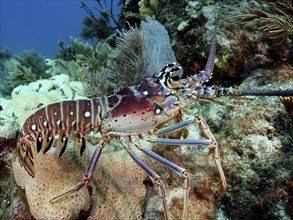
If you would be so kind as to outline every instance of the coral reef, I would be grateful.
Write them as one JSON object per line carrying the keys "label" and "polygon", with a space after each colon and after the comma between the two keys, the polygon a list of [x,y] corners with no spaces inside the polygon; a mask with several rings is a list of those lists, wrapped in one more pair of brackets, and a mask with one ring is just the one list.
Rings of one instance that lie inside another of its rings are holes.
{"label": "coral reef", "polygon": [[81,31],[81,36],[85,39],[105,39],[109,37],[111,35],[115,33],[115,31],[111,24],[111,20],[117,27],[115,28],[119,27],[119,23],[118,22],[115,18],[113,14],[113,1],[111,1],[110,8],[110,10],[107,10],[107,6],[106,1],[100,2],[102,1],[97,1],[98,7],[94,8],[99,12],[99,16],[97,18],[91,10],[85,3],[81,2],[81,8],[82,8],[87,12],[88,16],[84,17],[82,24],[84,25]]}
{"label": "coral reef", "polygon": [[[22,203],[21,205],[20,199],[19,199],[15,189],[16,187],[15,182],[12,171],[12,162],[14,161],[15,155],[13,150],[16,143],[14,137],[14,141],[9,142],[9,141],[4,142],[0,142],[0,177],[1,175],[0,182],[0,194],[1,198],[0,203],[0,219],[12,219],[11,215],[16,212],[22,213],[21,208],[27,210]],[[16,131],[16,129],[13,130]]]}
{"label": "coral reef", "polygon": [[83,89],[83,94],[87,97],[96,98],[99,96],[104,95],[112,91],[115,85],[109,81],[109,71],[105,68],[101,68],[98,72],[97,70],[93,71],[88,68],[84,68],[83,71],[84,69],[85,78],[83,84],[84,88]]}
{"label": "coral reef", "polygon": [[1,88],[1,90],[4,94],[9,95],[14,88],[19,85],[26,84],[37,80],[43,78],[48,78],[50,75],[46,72],[48,68],[46,64],[45,58],[41,56],[35,51],[27,50],[15,56],[15,58],[9,60],[4,63],[4,71],[3,69],[4,82],[5,82]]}
{"label": "coral reef", "polygon": [[141,23],[141,29],[133,28],[126,32],[122,32],[121,37],[117,39],[117,47],[111,56],[113,60],[109,64],[108,68],[112,76],[113,80],[118,82],[123,87],[135,84],[145,77],[151,77],[155,74],[159,73],[163,66],[169,63],[176,62],[176,58],[170,44],[170,40],[168,34],[163,26],[155,20],[150,18]]}
{"label": "coral reef", "polygon": [[274,41],[279,44],[283,43],[289,36],[293,34],[293,5],[292,1],[288,0],[281,0],[275,1],[267,0],[263,0],[261,5],[253,4],[243,7],[241,7],[231,13],[231,18],[239,23],[244,25],[249,28],[264,32],[268,37]]}
{"label": "coral reef", "polygon": [[85,71],[85,92],[87,96],[94,97],[98,95],[103,95],[105,91],[109,91],[114,88],[111,84],[115,84],[115,90],[121,88],[136,84],[145,77],[150,77],[160,72],[161,68],[168,63],[176,62],[176,58],[170,44],[170,40],[168,34],[165,29],[160,23],[153,19],[148,19],[141,23],[141,28],[131,28],[127,31],[122,31],[117,39],[116,47],[112,50],[105,44],[98,44],[96,48],[102,48],[94,55],[98,58],[93,58],[101,65],[95,68],[91,68],[91,63],[90,59],[83,61],[76,56],[81,62],[89,64]]}
{"label": "coral reef", "polygon": [[272,66],[286,62],[292,63],[292,44],[290,40],[285,42],[281,45],[275,43],[258,32],[252,31],[251,32],[246,29],[241,28],[237,20],[229,16],[229,12],[235,11],[236,9],[247,5],[247,1],[193,1],[189,0],[185,1],[161,1],[158,5],[156,18],[160,23],[164,25],[170,35],[173,49],[176,55],[177,61],[183,66],[185,75],[189,75],[194,74],[194,62],[200,69],[204,68],[214,26],[221,8],[217,39],[217,56],[215,64],[215,70],[216,74],[213,80],[213,83],[224,85],[239,84],[255,68],[267,66]]}
{"label": "coral reef", "polygon": [[77,39],[72,38],[70,45],[66,47],[62,44],[60,46],[61,50],[59,52],[56,57],[59,58],[54,61],[53,67],[54,75],[63,73],[68,75],[72,80],[76,80],[82,82],[84,86],[80,93],[87,97],[93,97],[99,95],[103,95],[111,90],[111,84],[109,80],[110,72],[105,68],[108,64],[109,58],[113,51],[107,43],[98,43],[91,46],[89,44],[85,44],[81,42]]}
{"label": "coral reef", "polygon": [[60,51],[56,54],[56,58],[59,59],[66,60],[64,61],[69,61],[73,60],[75,61],[77,60],[77,56],[86,57],[93,57],[94,53],[94,49],[93,46],[84,43],[80,41],[76,38],[71,37],[70,39],[70,43],[68,46],[64,47],[64,42],[61,38],[58,43],[60,48]]}
{"label": "coral reef", "polygon": [[293,123],[293,98],[291,97],[281,97],[281,100],[290,116],[292,120]]}
{"label": "coral reef", "polygon": [[[292,164],[291,162],[293,154],[292,148],[293,144],[293,127],[289,116],[282,105],[278,97],[273,98],[267,97],[262,97],[244,100],[233,100],[225,98],[222,102],[229,103],[229,106],[225,105],[212,104],[204,105],[200,103],[195,105],[191,111],[195,111],[206,119],[218,142],[221,147],[223,168],[227,178],[228,188],[224,197],[219,200],[218,207],[228,219],[291,219],[293,215],[292,210],[292,194],[288,193],[291,187],[286,182],[292,180]],[[292,68],[284,65],[271,69],[259,69],[253,72],[251,76],[244,81],[241,85],[242,88],[277,89],[281,87],[285,89],[291,89],[293,81],[292,74],[287,74],[292,72]]]}
{"label": "coral reef", "polygon": [[145,18],[150,17],[156,14],[156,12],[158,5],[159,1],[157,0],[141,0],[141,2],[140,0],[138,4],[139,6],[139,11],[140,17],[143,19],[147,19]]}
{"label": "coral reef", "polygon": [[16,55],[15,58],[20,64],[21,65],[28,68],[31,68],[31,70],[34,75],[38,75],[45,78],[46,76],[46,71],[48,68],[48,66],[46,64],[45,58],[35,51],[31,50],[24,50],[23,52]]}
{"label": "coral reef", "polygon": [[64,47],[64,41],[59,41],[60,50],[56,57],[53,74],[65,73],[70,76],[71,80],[77,80],[84,83],[84,90],[80,91],[87,97],[96,97],[102,95],[108,92],[132,85],[138,82],[147,76],[149,77],[160,72],[161,68],[168,63],[176,62],[176,58],[172,49],[167,31],[160,23],[153,19],[148,19],[141,23],[141,29],[131,27],[128,31],[123,30],[117,38],[115,48],[111,48],[109,44],[101,42],[92,46],[83,43],[78,40],[72,38],[69,46]]}
{"label": "coral reef", "polygon": [[[0,71],[3,71],[4,69],[4,63],[8,60],[12,58],[11,52],[9,48],[4,48],[4,49],[0,51]],[[2,77],[2,74],[1,75]]]}
{"label": "coral reef", "polygon": [[[201,69],[204,67],[211,40],[213,29],[221,8],[217,39],[218,46],[215,67],[216,75],[212,81],[217,84],[228,85],[235,84],[239,85],[243,79],[247,77],[251,71],[259,67],[272,66],[286,62],[292,63],[292,45],[291,41],[284,41],[281,45],[276,43],[253,29],[242,29],[238,22],[240,19],[233,18],[230,13],[238,9],[244,8],[248,5],[247,1],[195,1],[189,0],[169,1],[159,1],[156,10],[156,18],[167,30],[170,35],[172,48],[176,55],[177,60],[184,69],[184,75],[190,75],[196,73],[197,68],[194,69],[194,63]],[[127,1],[122,9],[122,14],[123,22],[132,24],[140,22],[136,1]],[[280,0],[270,4],[276,5],[275,10],[279,10],[276,17],[279,19],[283,16],[291,20],[290,1],[284,1]],[[250,1],[258,5],[260,1]],[[289,28],[288,37],[292,36]],[[281,32],[272,31],[277,34]],[[269,0],[264,2],[274,2]]]}
{"label": "coral reef", "polygon": [[[54,204],[47,203],[50,199],[72,187],[81,180],[82,174],[86,169],[100,136],[91,134],[87,136],[87,147],[82,158],[74,149],[74,144],[71,138],[67,151],[61,159],[56,156],[54,147],[46,154],[39,153],[36,160],[37,178],[31,178],[13,155],[18,130],[28,116],[40,108],[53,102],[79,99],[101,95],[119,87],[131,85],[146,76],[151,76],[159,71],[164,64],[176,61],[171,46],[185,70],[184,75],[192,74],[204,66],[219,6],[216,1],[173,1],[167,0],[156,3],[155,15],[170,33],[171,41],[167,33],[158,22],[152,19],[142,23],[140,28],[132,28],[127,32],[122,30],[115,50],[105,43],[89,45],[72,38],[70,46],[64,48],[64,42],[60,41],[59,60],[47,60],[47,73],[55,76],[50,79],[33,78],[12,89],[11,100],[0,98],[0,172],[1,176],[0,193],[0,219],[7,219],[79,219],[163,219],[163,209],[161,199],[153,185],[142,170],[135,164],[118,141],[113,140],[105,148],[98,163],[94,177],[89,186],[80,193]],[[292,98],[283,98],[283,104],[278,97],[240,98],[228,98],[222,97],[205,103],[201,100],[182,110],[184,120],[196,115],[202,116],[208,123],[220,146],[222,162],[228,185],[227,191],[223,197],[219,197],[220,179],[212,159],[207,156],[208,151],[199,147],[181,146],[161,146],[142,141],[143,145],[169,160],[187,169],[191,179],[188,219],[293,219],[292,165],[293,149],[293,130],[292,119],[288,113],[292,112]],[[218,48],[215,72],[215,81],[223,85],[234,82],[242,88],[281,89],[291,89],[293,83],[291,62],[292,43],[289,39],[277,46],[270,40],[257,33],[244,32],[234,21],[225,17],[226,12],[247,2],[226,1],[222,2],[223,12],[218,33]],[[176,174],[142,154],[139,150],[134,148],[135,152],[160,175],[166,187],[167,199],[172,219],[180,219],[183,211],[183,180]],[[6,65],[15,65],[14,71],[28,78],[34,66],[27,67],[18,59],[6,60]],[[203,139],[198,126],[193,125],[188,128],[184,138],[193,139]],[[22,200],[16,194],[16,186],[12,176],[12,160],[15,180],[20,187],[17,191]],[[131,5],[139,1],[126,1]],[[277,0],[276,5],[286,1]],[[138,6],[132,13],[138,13]],[[134,14],[132,18],[139,19]]]}
{"label": "coral reef", "polygon": [[56,62],[55,72],[56,70],[56,72],[61,74],[61,73],[65,74],[69,76],[71,80],[78,81],[84,81],[84,79],[85,75],[82,72],[83,68],[75,61],[71,60],[70,61],[66,61],[61,59],[58,59],[54,62]]}
{"label": "coral reef", "polygon": [[[284,219],[292,217],[292,207],[288,201],[293,199],[289,195],[292,167],[290,161],[292,157],[292,137],[290,133],[293,124],[288,123],[289,117],[278,98],[256,98],[252,100],[233,100],[229,98],[217,99],[230,105],[195,103],[183,112],[184,119],[189,118],[193,115],[199,115],[205,118],[210,126],[221,147],[223,165],[229,187],[223,198],[217,198],[216,193],[220,184],[219,176],[211,159],[206,156],[207,152],[194,147],[180,146],[156,146],[143,141],[143,144],[173,162],[187,169],[191,177],[191,184],[189,214],[189,219],[226,218],[275,218]],[[86,153],[80,158],[74,150],[74,143],[71,143],[63,158],[58,158],[54,153],[55,147],[47,154],[38,154],[36,165],[40,177],[32,179],[16,161],[14,165],[14,174],[17,182],[25,191],[31,213],[38,219],[47,218],[57,216],[61,219],[69,214],[72,218],[81,217],[91,219],[103,218],[112,219],[127,219],[131,218],[156,219],[163,219],[163,213],[161,200],[153,186],[140,168],[136,166],[123,147],[114,140],[104,150],[95,172],[94,178],[89,187],[81,193],[52,205],[40,201],[46,201],[76,184],[81,180],[81,173],[84,172],[100,136],[89,135]],[[137,152],[152,167],[158,172],[165,184],[167,191],[167,199],[173,219],[181,218],[183,205],[182,190],[182,179],[168,169]],[[247,88],[277,88],[281,86],[285,89],[292,85],[292,77],[288,72],[293,70],[284,65],[278,68],[270,69],[262,69],[254,72],[240,87]],[[199,127],[193,126],[188,129],[189,133],[186,138],[200,139]],[[55,78],[56,83],[72,85],[68,76],[62,80]],[[19,87],[15,90],[12,101],[26,89]],[[4,112],[12,108],[4,105]],[[30,104],[32,109],[36,109],[36,104]],[[243,208],[239,210],[240,204],[246,204]],[[33,88],[38,88],[39,80]],[[74,207],[75,212],[69,211]]]}

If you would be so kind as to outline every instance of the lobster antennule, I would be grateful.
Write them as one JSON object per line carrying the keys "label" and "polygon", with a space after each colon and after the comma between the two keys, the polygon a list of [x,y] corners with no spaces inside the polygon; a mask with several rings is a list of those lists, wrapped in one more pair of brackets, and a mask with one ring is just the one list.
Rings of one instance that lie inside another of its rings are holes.
{"label": "lobster antennule", "polygon": [[293,96],[293,90],[254,90],[240,89],[231,87],[227,87],[207,86],[202,86],[196,90],[198,96],[205,97],[209,97],[228,96],[284,96],[282,97],[289,96]]}

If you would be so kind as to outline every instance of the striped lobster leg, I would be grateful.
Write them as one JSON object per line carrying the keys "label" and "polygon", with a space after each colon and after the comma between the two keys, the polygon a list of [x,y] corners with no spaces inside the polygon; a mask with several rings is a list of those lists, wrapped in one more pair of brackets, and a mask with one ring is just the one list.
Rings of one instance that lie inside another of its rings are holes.
{"label": "striped lobster leg", "polygon": [[190,187],[190,179],[189,175],[185,169],[179,166],[164,158],[150,150],[146,148],[136,144],[137,147],[144,153],[155,160],[163,164],[175,172],[179,175],[184,179],[184,202],[183,215],[182,219],[184,220],[187,219],[188,204],[188,200]]}
{"label": "striped lobster leg", "polygon": [[208,147],[211,151],[209,153],[213,155],[213,158],[217,167],[222,183],[222,187],[219,193],[221,196],[225,193],[227,186],[226,178],[225,177],[221,163],[220,158],[220,151],[217,142],[209,128],[209,127],[204,119],[196,115],[193,119],[187,120],[168,127],[164,128],[161,129],[156,132],[156,134],[162,134],[182,129],[182,128],[187,126],[191,124],[199,124],[200,128],[202,132],[208,139],[209,140],[190,140],[159,138],[153,139],[149,141],[160,144],[177,145],[199,145]]}
{"label": "striped lobster leg", "polygon": [[69,196],[77,193],[83,189],[88,185],[92,178],[94,174],[94,170],[95,168],[102,151],[102,150],[106,143],[104,139],[102,139],[98,145],[97,149],[95,150],[94,154],[91,159],[90,163],[86,172],[84,175],[83,180],[80,182],[74,187],[68,190],[62,194],[55,197],[49,201],[51,204],[59,201]]}
{"label": "striped lobster leg", "polygon": [[125,137],[124,136],[121,140],[125,148],[131,157],[137,164],[137,165],[141,167],[151,180],[152,182],[158,186],[158,193],[159,195],[162,199],[163,204],[164,214],[166,220],[170,220],[170,214],[166,198],[166,192],[164,184],[159,175],[151,168],[136,154],[133,151],[129,145],[129,138]]}

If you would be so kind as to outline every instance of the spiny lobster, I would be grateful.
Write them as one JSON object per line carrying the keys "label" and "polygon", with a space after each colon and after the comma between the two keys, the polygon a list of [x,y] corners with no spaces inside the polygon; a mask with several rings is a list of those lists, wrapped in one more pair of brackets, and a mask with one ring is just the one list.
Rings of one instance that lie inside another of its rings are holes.
{"label": "spiny lobster", "polygon": [[[227,186],[220,160],[220,153],[218,144],[205,120],[199,116],[195,116],[191,119],[177,123],[168,127],[157,129],[159,125],[177,116],[182,108],[200,98],[223,96],[243,96],[247,95],[262,96],[293,96],[293,90],[278,91],[270,90],[246,90],[203,85],[212,77],[216,48],[216,24],[206,66],[199,74],[182,79],[173,73],[181,69],[173,63],[166,65],[156,77],[146,78],[136,85],[100,97],[96,99],[85,100],[67,101],[51,104],[39,110],[29,117],[24,124],[19,137],[17,151],[20,162],[31,176],[35,176],[34,160],[36,153],[42,150],[44,154],[54,145],[55,137],[59,133],[58,147],[59,157],[65,152],[70,134],[75,133],[76,144],[80,149],[80,155],[85,150],[86,144],[85,136],[91,131],[95,133],[100,132],[102,137],[97,147],[81,182],[64,193],[50,200],[51,204],[80,191],[88,185],[94,173],[95,168],[104,147],[114,137],[118,137],[130,156],[146,173],[153,183],[158,186],[158,193],[162,200],[165,219],[170,220],[169,208],[167,204],[165,187],[159,175],[142,160],[130,147],[130,141],[139,139],[144,135],[154,134],[160,135],[179,130],[191,124],[198,124],[207,140],[194,140],[161,138],[147,139],[154,143],[166,145],[200,145],[208,148],[212,154],[221,179],[223,193]],[[187,219],[188,209],[188,200],[190,185],[190,177],[185,169],[160,156],[149,149],[140,145],[136,140],[135,145],[148,156],[170,168],[184,179],[184,198],[183,219]]]}

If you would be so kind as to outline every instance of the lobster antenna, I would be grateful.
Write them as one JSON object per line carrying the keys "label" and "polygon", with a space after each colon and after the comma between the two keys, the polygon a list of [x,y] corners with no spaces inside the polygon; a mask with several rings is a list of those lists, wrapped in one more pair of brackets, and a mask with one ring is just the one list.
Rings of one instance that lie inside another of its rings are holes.
{"label": "lobster antenna", "polygon": [[287,89],[289,90],[254,90],[240,89],[231,87],[227,87],[207,86],[203,86],[200,88],[196,89],[197,95],[200,97],[210,97],[229,96],[282,96],[284,97],[289,96],[293,96],[293,90]]}
{"label": "lobster antenna", "polygon": [[216,21],[214,31],[213,30],[212,42],[211,44],[209,53],[207,62],[205,67],[204,70],[200,71],[200,76],[201,82],[206,82],[210,79],[212,78],[213,71],[215,58],[216,54],[217,38],[217,31],[219,24],[220,16],[222,8],[222,6],[219,11],[218,17]]}
{"label": "lobster antenna", "polygon": [[278,91],[270,90],[246,90],[238,89],[238,95],[241,96],[245,96],[249,95],[256,96],[288,96],[293,96],[293,90],[276,90]]}

